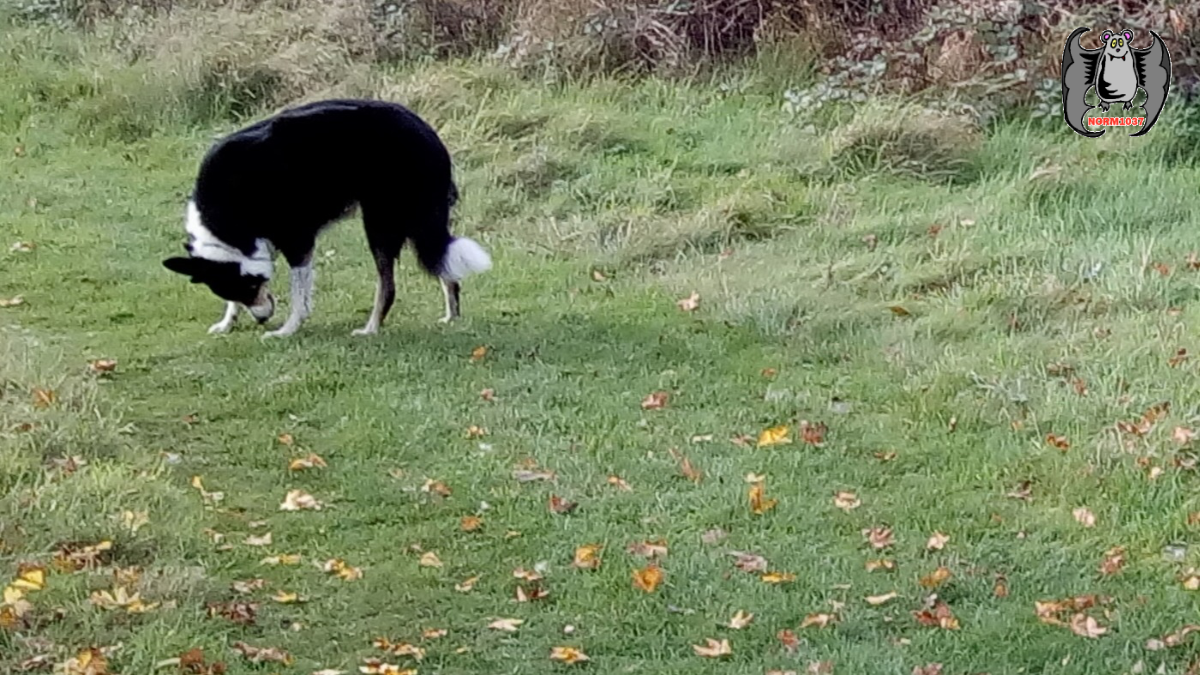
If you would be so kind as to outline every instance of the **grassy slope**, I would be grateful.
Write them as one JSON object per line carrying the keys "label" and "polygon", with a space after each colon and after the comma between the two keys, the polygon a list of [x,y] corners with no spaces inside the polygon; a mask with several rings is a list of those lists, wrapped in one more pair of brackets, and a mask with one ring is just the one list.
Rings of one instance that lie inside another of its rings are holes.
{"label": "grassy slope", "polygon": [[[1144,641],[1195,621],[1198,600],[1175,580],[1197,557],[1165,561],[1165,545],[1194,543],[1195,474],[1172,466],[1171,428],[1195,422],[1196,364],[1167,365],[1177,348],[1195,349],[1195,275],[1183,264],[1197,224],[1196,169],[1166,162],[1177,134],[1165,123],[1146,139],[1086,139],[1010,126],[994,130],[970,161],[980,178],[958,188],[845,170],[829,160],[827,133],[853,127],[821,119],[815,132],[785,117],[752,72],[729,76],[729,95],[704,87],[520,88],[487,70],[438,67],[400,78],[399,93],[434,120],[455,149],[465,190],[457,227],[483,239],[497,267],[466,285],[463,323],[437,327],[441,294],[404,259],[399,304],[377,339],[352,339],[371,302],[371,271],[357,223],[345,224],[322,242],[315,317],[295,340],[264,343],[247,327],[223,339],[204,335],[221,303],[159,266],[181,244],[180,201],[210,135],[171,128],[133,144],[79,139],[71,117],[37,108],[5,123],[0,154],[0,297],[23,294],[28,304],[0,311],[7,348],[4,424],[50,417],[44,436],[1,432],[5,572],[21,560],[46,559],[57,541],[115,538],[117,563],[146,566],[146,597],[179,605],[134,617],[102,613],[85,600],[108,576],[56,575],[34,605],[66,608],[66,618],[35,632],[65,647],[123,642],[113,666],[133,674],[195,645],[230,662],[234,673],[260,671],[226,650],[233,640],[284,647],[298,658],[290,673],[333,667],[353,670],[376,636],[415,641],[425,627],[451,630],[429,648],[421,673],[552,672],[551,645],[581,645],[600,672],[755,673],[829,659],[844,673],[907,673],[916,665],[940,660],[950,672],[1114,673],[1141,660],[1182,673],[1186,652],[1143,653]],[[1032,602],[1087,592],[1113,596],[1108,634],[1093,642],[1036,621]],[[254,628],[204,617],[205,601],[230,599],[229,582],[259,576],[270,580]],[[962,624],[955,633],[917,626],[910,615],[925,593],[916,580],[944,563],[956,576],[941,592]],[[660,536],[669,542],[665,585],[650,596],[631,587],[628,542]],[[727,438],[814,419],[830,425],[825,445],[743,449]],[[1146,442],[1123,446],[1110,429],[1163,399],[1174,407]],[[895,573],[867,573],[863,527],[895,527]],[[758,551],[797,580],[773,587],[733,568],[726,550]],[[549,599],[515,604],[512,569],[546,562]],[[799,654],[785,655],[775,633],[845,602],[836,628],[802,630]],[[763,472],[778,506],[762,517],[749,513],[744,475]],[[77,410],[32,411],[25,391],[65,376],[63,406]],[[93,462],[73,477],[50,482],[39,463],[65,451]],[[100,389],[73,374],[91,357],[118,358],[118,373]],[[557,485],[517,484],[510,473],[525,457],[559,474]],[[282,513],[277,506],[293,487],[330,502],[322,512]],[[329,579],[311,564],[336,555],[365,570],[360,581]],[[730,637],[734,655],[722,664],[692,655],[704,637]],[[571,569],[575,545],[604,543],[599,571]],[[7,87],[51,87],[44,72],[4,67]],[[667,449],[680,447],[706,475],[698,486],[683,480]],[[311,449],[327,459],[328,469],[289,475],[286,461]],[[1104,550],[1127,547],[1125,571],[1107,579],[1096,573]],[[134,534],[121,529],[112,514],[147,508],[152,524]],[[275,544],[261,549],[241,544],[253,521],[266,519]],[[12,633],[0,633],[0,653],[15,661],[37,652]],[[190,476],[227,495],[217,510],[203,510]],[[864,505],[846,514],[830,503],[835,489],[856,491]],[[573,515],[553,515],[545,508],[550,492],[581,502]],[[639,401],[657,388],[673,393],[666,410],[641,411]],[[260,567],[264,555],[304,553],[300,567]],[[1045,368],[1056,361],[1073,366],[1088,395]],[[514,636],[484,629],[497,616],[527,620]],[[302,593],[307,604],[280,606],[265,598],[278,588]],[[738,608],[757,616],[742,632],[718,626]],[[485,503],[482,532],[462,533],[458,521]],[[427,477],[444,481],[454,493],[442,501],[420,490]],[[695,314],[678,312],[673,301],[698,289],[703,303]],[[444,560],[443,569],[419,568],[416,543]],[[1005,498],[1023,479],[1035,482],[1031,503]],[[1097,526],[1083,529],[1071,516],[1079,505],[1094,511]],[[720,545],[704,545],[699,534],[715,526],[730,532]],[[900,599],[870,608],[861,598],[896,589]],[[952,537],[942,552],[924,550],[935,529]],[[201,530],[222,531],[233,549],[218,551]],[[1049,432],[1071,439],[1065,454],[1043,442]],[[993,597],[995,574],[1007,575],[1010,596]],[[483,574],[473,593],[456,593],[454,583]],[[38,244],[29,255],[6,251],[18,239]],[[615,472],[634,487],[622,493],[605,482]],[[1139,456],[1166,470],[1151,482]],[[1049,163],[1064,170],[1031,180],[1032,171]],[[467,358],[478,344],[491,347],[482,363]],[[464,438],[473,423],[489,430],[483,439]],[[275,439],[293,433],[298,449]]]}

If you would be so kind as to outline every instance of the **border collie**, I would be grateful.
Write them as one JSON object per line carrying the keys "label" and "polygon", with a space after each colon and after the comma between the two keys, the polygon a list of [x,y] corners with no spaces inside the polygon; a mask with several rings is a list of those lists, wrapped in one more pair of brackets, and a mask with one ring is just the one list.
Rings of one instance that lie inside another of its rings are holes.
{"label": "border collie", "polygon": [[191,277],[191,283],[203,283],[227,303],[224,315],[208,332],[225,333],[232,327],[242,306],[262,325],[274,314],[275,300],[268,288],[279,253],[290,267],[290,314],[282,326],[263,337],[279,337],[294,334],[313,309],[315,239],[329,226],[359,210],[379,278],[372,312],[365,326],[353,332],[357,335],[375,334],[394,303],[394,264],[405,241],[411,241],[421,268],[441,281],[446,307],[443,323],[458,318],[462,278],[491,268],[490,255],[473,240],[449,234],[450,211],[458,199],[449,153],[435,131],[411,110],[391,102],[346,99],[320,101],[289,109],[220,139],[203,158],[185,216],[188,256],[163,260],[166,269]]}

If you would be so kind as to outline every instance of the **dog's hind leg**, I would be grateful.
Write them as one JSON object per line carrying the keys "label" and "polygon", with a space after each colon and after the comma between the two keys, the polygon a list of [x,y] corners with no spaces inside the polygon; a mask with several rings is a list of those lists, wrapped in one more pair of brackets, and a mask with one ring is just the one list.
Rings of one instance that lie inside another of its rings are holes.
{"label": "dog's hind leg", "polygon": [[229,331],[235,323],[239,309],[239,305],[234,302],[227,302],[225,312],[221,320],[217,323],[212,325],[208,330],[208,334],[216,334],[225,333]]}
{"label": "dog's hind leg", "polygon": [[290,314],[283,326],[276,330],[264,334],[263,338],[274,337],[285,337],[294,334],[305,320],[311,315],[314,289],[315,273],[313,262],[313,252],[310,250],[301,261],[292,266],[289,259],[290,301]]}
{"label": "dog's hind leg", "polygon": [[378,278],[373,308],[367,322],[363,328],[352,330],[353,335],[375,335],[393,306],[395,297],[395,264],[404,242],[403,236],[398,233],[398,225],[394,215],[387,211],[382,212],[367,205],[362,208],[363,219],[370,248],[375,262]]}
{"label": "dog's hind leg", "polygon": [[448,323],[460,317],[460,306],[461,284],[456,281],[440,278],[440,280],[445,299],[445,314],[439,321],[442,323]]}

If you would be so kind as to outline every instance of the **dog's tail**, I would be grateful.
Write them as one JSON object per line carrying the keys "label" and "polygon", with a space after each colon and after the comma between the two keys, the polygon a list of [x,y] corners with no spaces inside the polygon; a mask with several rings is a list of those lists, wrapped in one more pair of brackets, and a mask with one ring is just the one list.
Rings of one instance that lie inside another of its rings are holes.
{"label": "dog's tail", "polygon": [[492,262],[489,254],[475,241],[466,237],[453,237],[449,231],[449,210],[457,201],[459,196],[457,188],[451,183],[447,196],[446,206],[438,213],[437,218],[411,238],[418,259],[423,268],[430,274],[449,281],[457,282],[472,274],[484,272],[491,268]]}

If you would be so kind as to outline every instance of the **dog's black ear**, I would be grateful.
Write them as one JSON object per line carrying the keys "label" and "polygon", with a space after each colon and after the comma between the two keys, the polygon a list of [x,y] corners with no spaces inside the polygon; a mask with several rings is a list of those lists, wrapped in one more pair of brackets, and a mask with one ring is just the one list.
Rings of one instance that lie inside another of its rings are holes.
{"label": "dog's black ear", "polygon": [[185,275],[193,275],[198,271],[199,266],[194,258],[184,257],[174,257],[163,260],[163,264],[168,270]]}

